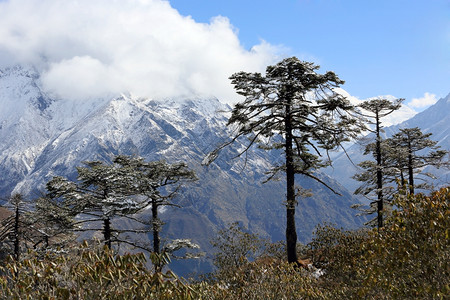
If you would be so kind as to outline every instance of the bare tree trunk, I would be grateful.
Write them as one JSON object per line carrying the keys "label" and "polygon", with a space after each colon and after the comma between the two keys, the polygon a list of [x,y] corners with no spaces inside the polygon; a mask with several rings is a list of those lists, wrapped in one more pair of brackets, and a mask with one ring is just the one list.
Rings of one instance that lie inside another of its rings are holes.
{"label": "bare tree trunk", "polygon": [[19,199],[15,199],[15,210],[14,229],[14,256],[17,262],[18,260],[19,262],[20,254],[20,239],[19,234],[20,236],[19,229],[20,216],[19,203]]}
{"label": "bare tree trunk", "polygon": [[377,216],[377,225],[378,229],[382,228],[383,226],[383,185],[382,163],[381,143],[380,128],[380,119],[378,111],[376,111],[376,148],[377,170],[377,211],[378,215]]}
{"label": "bare tree trunk", "polygon": [[159,220],[158,215],[156,200],[152,200],[152,220],[153,240],[153,251],[158,254],[160,254],[160,239],[159,234],[160,228],[160,224]]}
{"label": "bare tree trunk", "polygon": [[103,224],[104,230],[103,232],[104,236],[104,240],[105,246],[107,246],[110,250],[112,245],[111,240],[111,224],[109,216],[104,219],[104,226]]}
{"label": "bare tree trunk", "polygon": [[293,157],[293,151],[292,147],[293,143],[292,128],[290,112],[290,104],[286,104],[285,132],[286,131],[285,153],[286,157],[286,177],[287,201],[286,205],[287,209],[286,237],[287,249],[288,263],[297,263],[297,254],[296,249],[297,241],[297,237],[295,221],[295,210],[296,206],[295,193],[295,173]]}
{"label": "bare tree trunk", "polygon": [[400,174],[401,182],[401,186],[404,187],[406,183],[405,178],[403,173],[403,169],[401,167],[400,169]]}
{"label": "bare tree trunk", "polygon": [[[160,221],[158,217],[158,206],[156,202],[156,200],[152,199],[152,219],[153,241],[153,251],[158,255],[160,255],[160,239],[159,232],[161,227],[160,226]],[[162,271],[162,265],[161,260],[157,260],[156,264],[154,261],[155,272],[157,273]]]}
{"label": "bare tree trunk", "polygon": [[[409,149],[408,157],[408,161],[409,185],[410,194],[413,195],[414,195],[415,192],[414,187],[414,181],[413,158],[411,149]],[[410,145],[409,145],[410,147],[412,146]]]}

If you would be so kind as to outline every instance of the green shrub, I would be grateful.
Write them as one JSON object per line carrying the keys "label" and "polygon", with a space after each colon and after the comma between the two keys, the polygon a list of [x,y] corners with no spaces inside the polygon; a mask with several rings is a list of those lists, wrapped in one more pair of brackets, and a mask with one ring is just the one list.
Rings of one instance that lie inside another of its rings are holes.
{"label": "green shrub", "polygon": [[364,252],[363,271],[365,279],[358,294],[369,296],[381,296],[386,298],[405,299],[445,299],[450,293],[450,269],[449,265],[450,253],[450,188],[443,188],[427,196],[422,194],[405,196],[401,195],[397,196],[394,204],[399,208],[394,212],[386,227],[379,231],[372,231],[367,242],[364,246]]}
{"label": "green shrub", "polygon": [[43,258],[32,252],[28,253],[28,257],[18,262],[10,260],[0,269],[3,274],[0,278],[0,298],[5,299],[196,299],[196,292],[174,274],[169,271],[165,273],[159,272],[152,273],[146,267],[146,257],[142,254],[132,254],[118,255],[106,247],[102,249],[90,250],[86,243],[80,248],[65,254],[49,253]]}

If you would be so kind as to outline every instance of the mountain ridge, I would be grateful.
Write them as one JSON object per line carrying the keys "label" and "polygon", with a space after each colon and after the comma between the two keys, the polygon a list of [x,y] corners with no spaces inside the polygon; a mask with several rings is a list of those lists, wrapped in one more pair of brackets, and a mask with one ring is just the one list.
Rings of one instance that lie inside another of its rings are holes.
{"label": "mountain ridge", "polygon": [[[110,161],[113,156],[118,154],[139,155],[148,160],[164,159],[169,162],[184,161],[197,173],[198,181],[183,188],[176,200],[182,209],[167,208],[160,216],[166,223],[161,236],[168,238],[190,238],[201,245],[204,251],[212,250],[209,242],[218,229],[226,227],[231,222],[239,221],[243,227],[273,241],[284,240],[285,216],[285,184],[283,180],[260,183],[273,162],[280,157],[278,152],[268,152],[255,148],[247,157],[246,162],[231,159],[238,153],[239,143],[224,150],[215,162],[208,167],[203,167],[201,163],[206,154],[228,139],[226,124],[230,107],[215,98],[175,99],[158,99],[137,98],[132,95],[123,94],[115,98],[84,101],[52,98],[39,87],[39,74],[31,75],[27,70],[8,72],[3,70],[0,76],[0,109],[10,110],[10,114],[2,114],[0,133],[0,138],[4,141],[0,147],[0,195],[7,196],[12,192],[22,192],[28,194],[44,189],[44,184],[55,175],[76,179],[76,167],[88,160]],[[348,228],[356,228],[363,222],[350,207],[357,200],[336,181],[323,174],[317,174],[326,182],[332,185],[343,197],[337,196],[331,191],[309,178],[298,176],[296,182],[304,188],[313,190],[314,197],[299,200],[296,222],[300,242],[308,242],[317,223],[329,222]],[[174,267],[180,273],[198,269],[205,271],[211,269],[211,261],[207,259],[193,262],[183,262]],[[16,103],[23,109],[15,113],[11,103]],[[9,95],[15,99],[5,100]],[[198,231],[193,237],[194,227]]]}

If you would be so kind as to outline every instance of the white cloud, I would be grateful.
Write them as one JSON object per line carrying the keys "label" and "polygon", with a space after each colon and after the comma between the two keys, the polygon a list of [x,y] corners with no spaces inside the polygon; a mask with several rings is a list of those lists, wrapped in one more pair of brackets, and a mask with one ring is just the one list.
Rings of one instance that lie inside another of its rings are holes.
{"label": "white cloud", "polygon": [[[407,105],[402,105],[399,109],[386,116],[382,118],[382,123],[384,127],[395,125],[407,120],[413,117],[418,112],[413,109]],[[356,97],[350,95],[348,92],[341,88],[336,88],[335,91],[340,94],[344,96],[354,105],[360,105],[364,101],[374,99],[385,99],[393,101],[397,98],[395,96],[389,95],[374,97],[362,100]]]}
{"label": "white cloud", "polygon": [[410,106],[414,108],[424,108],[429,106],[435,104],[438,100],[435,94],[433,94],[426,92],[423,97],[419,98],[415,98],[411,100],[408,104]]}
{"label": "white cloud", "polygon": [[402,105],[400,109],[396,111],[392,112],[392,113],[382,119],[383,125],[384,126],[390,126],[398,124],[403,122],[411,118],[417,114],[417,111],[414,110],[406,105]]}
{"label": "white cloud", "polygon": [[108,66],[89,56],[82,57],[76,56],[68,60],[63,60],[58,63],[51,63],[48,71],[43,74],[42,79],[44,85],[49,91],[70,99],[81,99],[87,97],[100,97],[109,94],[117,94],[121,92],[124,87],[117,73]]}
{"label": "white cloud", "polygon": [[[411,118],[418,113],[416,111],[407,105],[406,106],[404,101],[399,109],[394,111],[388,115],[382,118],[382,123],[384,128],[385,127],[395,125],[403,122]],[[380,95],[382,96],[372,97],[365,100],[376,99],[386,99],[392,101],[394,101],[398,98],[392,95]]]}
{"label": "white cloud", "polygon": [[215,17],[208,23],[198,23],[190,17],[182,16],[165,0],[64,0],[10,0],[0,3],[0,66],[22,63],[33,64],[43,73],[42,82],[46,89],[62,97],[78,98],[82,99],[120,92],[131,92],[136,95],[155,98],[185,96],[218,96],[222,101],[234,102],[238,97],[230,84],[228,77],[238,71],[263,72],[268,64],[276,62],[278,54],[286,49],[263,42],[249,50],[243,48],[237,36],[237,31],[225,17]]}

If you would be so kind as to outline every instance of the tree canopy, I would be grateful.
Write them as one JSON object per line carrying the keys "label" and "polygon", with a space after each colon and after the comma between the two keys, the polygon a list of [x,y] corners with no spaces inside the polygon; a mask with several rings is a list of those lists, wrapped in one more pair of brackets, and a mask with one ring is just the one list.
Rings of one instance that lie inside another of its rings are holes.
{"label": "tree canopy", "polygon": [[[196,179],[194,172],[190,170],[185,163],[178,163],[170,164],[164,161],[156,161],[146,162],[143,158],[120,155],[114,158],[112,163],[97,161],[85,162],[83,167],[78,167],[78,181],[71,181],[63,177],[55,177],[47,183],[48,194],[44,199],[43,207],[52,207],[51,213],[58,212],[57,219],[63,223],[68,219],[64,216],[80,216],[71,226],[79,226],[74,230],[83,231],[102,231],[105,245],[111,248],[111,242],[124,243],[159,255],[161,250],[160,241],[160,234],[162,223],[158,216],[158,208],[162,206],[175,205],[171,201],[179,190],[182,182],[192,181]],[[153,230],[153,249],[147,245],[130,238],[129,234],[147,233]],[[114,228],[113,221],[117,218],[126,218],[136,225],[131,228]],[[177,249],[181,246],[197,247],[188,240],[176,240],[166,247]],[[138,214],[150,207],[153,214],[150,219]],[[83,224],[90,224],[90,226],[83,226]],[[97,227],[100,222],[101,228]],[[151,226],[150,230],[145,227]]]}
{"label": "tree canopy", "polygon": [[368,128],[369,131],[375,134],[375,143],[371,143],[365,146],[365,154],[372,154],[376,162],[370,161],[364,161],[358,165],[365,170],[353,177],[357,180],[365,183],[355,191],[355,194],[360,194],[367,195],[372,193],[376,193],[376,200],[371,201],[371,208],[366,212],[370,214],[376,211],[377,215],[377,227],[379,228],[383,227],[383,214],[385,198],[385,188],[386,174],[383,173],[385,168],[385,155],[383,155],[383,140],[381,134],[383,132],[382,119],[400,108],[404,99],[387,100],[389,99],[378,98],[366,101],[358,106],[363,110],[362,115],[367,118],[369,123],[375,126],[374,128]]}
{"label": "tree canopy", "polygon": [[[313,63],[301,61],[294,56],[283,60],[276,65],[267,67],[265,76],[259,73],[240,72],[232,75],[230,79],[237,93],[245,97],[244,101],[236,104],[228,121],[228,126],[235,129],[230,141],[220,146],[205,159],[205,163],[210,163],[218,154],[219,150],[235,142],[244,143],[243,149],[238,156],[246,153],[255,145],[267,151],[276,150],[284,154],[284,161],[274,166],[269,172],[269,180],[274,178],[281,172],[286,173],[287,191],[286,195],[287,219],[286,235],[288,258],[288,262],[297,262],[297,256],[295,251],[297,238],[294,215],[297,202],[296,197],[295,174],[302,174],[327,185],[314,174],[316,170],[329,164],[328,158],[324,153],[340,146],[344,142],[356,137],[362,128],[356,117],[352,115],[354,108],[347,99],[333,90],[345,83],[333,72],[317,73],[319,67]],[[242,138],[247,136],[247,142]]]}
{"label": "tree canopy", "polygon": [[[407,173],[408,175],[408,180],[409,192],[413,195],[416,187],[415,178],[415,174],[422,173],[423,168],[427,166],[434,166],[439,168],[440,166],[444,165],[443,159],[448,152],[448,151],[440,149],[440,147],[436,146],[437,142],[430,139],[432,133],[423,134],[419,127],[413,128],[404,128],[400,130],[390,138],[386,140],[388,150],[387,157],[390,161],[391,167],[395,169],[400,176],[402,185],[406,183],[404,178]],[[431,174],[425,174],[431,176]]]}

